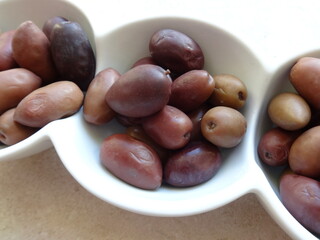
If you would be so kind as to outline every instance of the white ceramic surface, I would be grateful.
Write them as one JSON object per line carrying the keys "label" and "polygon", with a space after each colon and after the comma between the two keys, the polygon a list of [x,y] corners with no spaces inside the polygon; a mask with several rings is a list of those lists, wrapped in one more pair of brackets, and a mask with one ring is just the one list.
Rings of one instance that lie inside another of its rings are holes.
{"label": "white ceramic surface", "polygon": [[320,56],[316,49],[305,53],[299,48],[285,57],[285,49],[279,56],[279,65],[268,64],[270,52],[263,57],[262,51],[257,50],[257,45],[253,46],[211,21],[212,16],[199,14],[187,15],[191,9],[174,14],[152,7],[147,12],[143,11],[134,13],[108,11],[102,15],[103,1],[97,1],[94,7],[91,1],[45,1],[41,0],[15,1],[0,1],[0,24],[1,31],[13,29],[26,20],[32,20],[41,26],[48,17],[59,15],[78,22],[82,25],[89,35],[97,55],[97,72],[107,67],[113,67],[123,74],[135,60],[148,54],[148,40],[152,33],[161,28],[173,28],[189,35],[197,41],[204,51],[206,60],[205,69],[213,74],[228,73],[236,75],[246,83],[249,93],[249,97],[243,112],[248,122],[247,133],[241,144],[234,149],[223,152],[223,165],[215,177],[206,183],[195,187],[180,189],[162,186],[158,191],[148,191],[135,188],[115,178],[100,164],[98,155],[101,141],[110,134],[124,130],[115,121],[100,127],[93,126],[84,122],[81,111],[71,117],[52,122],[24,141],[9,147],[2,146],[0,150],[0,161],[13,160],[28,156],[54,146],[62,162],[73,177],[87,190],[98,197],[118,207],[142,214],[160,216],[184,216],[209,211],[224,205],[250,192],[255,193],[273,218],[294,239],[315,239],[317,238],[300,225],[287,211],[278,198],[277,178],[280,171],[273,172],[259,162],[256,151],[259,138],[269,125],[265,112],[268,101],[276,93],[288,87],[287,74],[290,67],[299,56],[306,55]]}

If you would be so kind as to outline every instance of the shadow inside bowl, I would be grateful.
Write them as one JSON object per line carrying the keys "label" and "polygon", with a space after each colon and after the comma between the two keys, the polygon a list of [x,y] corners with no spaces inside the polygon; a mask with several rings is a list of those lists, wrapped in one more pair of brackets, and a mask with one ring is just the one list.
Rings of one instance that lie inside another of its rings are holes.
{"label": "shadow inside bowl", "polygon": [[[3,32],[16,29],[19,25],[25,21],[30,20],[32,21],[41,29],[46,20],[52,17],[59,16],[65,17],[67,20],[78,22],[87,34],[92,46],[95,52],[95,46],[94,33],[89,20],[81,9],[69,2],[62,0],[53,1],[47,0],[18,0],[16,1],[0,1],[0,33]],[[24,150],[24,154],[20,154],[19,157],[25,157],[38,151],[36,150],[29,151],[28,146],[36,149],[36,142],[44,137],[45,131],[41,131],[40,133],[35,134],[28,139],[29,144],[25,144],[20,142],[14,145],[14,151],[20,150]],[[0,158],[1,156],[1,150],[6,148],[6,158],[14,158],[7,154],[12,146],[7,146],[3,144],[0,144]],[[47,147],[51,146],[49,143]],[[40,151],[45,149],[39,149]]]}
{"label": "shadow inside bowl", "polygon": [[[164,186],[155,191],[142,190],[129,185],[117,179],[102,166],[99,159],[99,151],[101,143],[106,136],[121,130],[115,121],[100,127],[89,125],[80,117],[77,122],[65,128],[74,133],[60,138],[55,132],[54,144],[60,157],[72,175],[89,191],[100,198],[112,204],[131,211],[148,215],[169,216],[178,216],[194,214],[210,210],[225,204],[237,198],[248,191],[249,186],[245,186],[240,184],[242,178],[247,174],[249,161],[247,149],[246,136],[242,143],[232,150],[223,151],[224,158],[222,167],[212,179],[205,183],[194,187],[184,188],[176,188]],[[248,128],[250,128],[256,103],[254,94],[259,88],[259,79],[264,77],[264,69],[251,51],[240,41],[234,36],[210,24],[191,19],[171,17],[173,18],[157,18],[138,21],[120,27],[113,31],[107,33],[100,38],[96,39],[97,59],[97,72],[111,66],[122,73],[128,70],[137,59],[148,55],[148,43],[151,36],[155,31],[164,28],[171,28],[183,32],[193,38],[201,47],[205,55],[205,69],[213,75],[223,73],[233,74],[243,80],[248,88],[249,96],[246,107],[241,110],[248,120]]]}

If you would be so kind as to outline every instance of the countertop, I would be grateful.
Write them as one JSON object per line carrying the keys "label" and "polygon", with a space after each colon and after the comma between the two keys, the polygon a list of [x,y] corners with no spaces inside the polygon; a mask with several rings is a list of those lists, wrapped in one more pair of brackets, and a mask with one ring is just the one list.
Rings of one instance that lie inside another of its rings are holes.
{"label": "countertop", "polygon": [[253,194],[246,195],[235,201],[225,206],[210,212],[187,217],[167,218],[143,216],[120,209],[102,201],[89,193],[78,184],[67,171],[62,164],[53,148],[42,153],[15,161],[2,162],[0,166],[0,239],[7,240],[104,240],[112,239],[120,240],[137,240],[146,239],[159,240],[170,239],[225,240],[240,239],[265,240],[274,239],[281,240],[290,239],[286,233],[274,222]]}

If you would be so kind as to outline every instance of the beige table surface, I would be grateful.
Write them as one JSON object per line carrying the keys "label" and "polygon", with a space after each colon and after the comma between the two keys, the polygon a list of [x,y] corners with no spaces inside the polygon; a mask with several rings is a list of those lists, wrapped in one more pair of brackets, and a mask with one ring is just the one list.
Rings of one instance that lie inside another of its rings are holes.
{"label": "beige table surface", "polygon": [[84,190],[72,177],[63,166],[54,149],[50,149],[42,153],[26,158],[14,161],[0,162],[0,240],[7,240],[92,240],[106,240],[110,239],[123,240],[144,240],[148,239],[157,240],[171,239],[178,240],[194,239],[201,240],[220,240],[243,239],[249,240],[290,239],[265,211],[254,195],[247,195],[225,206],[210,212],[194,216],[174,218],[162,218],[138,215],[115,207],[104,202]]}

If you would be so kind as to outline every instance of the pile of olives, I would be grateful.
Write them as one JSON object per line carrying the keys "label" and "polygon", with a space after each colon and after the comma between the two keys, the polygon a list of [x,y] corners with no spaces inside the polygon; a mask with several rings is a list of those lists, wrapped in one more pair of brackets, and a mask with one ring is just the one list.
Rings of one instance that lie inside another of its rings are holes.
{"label": "pile of olives", "polygon": [[320,234],[320,125],[320,120],[319,116],[320,106],[320,59],[313,57],[302,57],[292,66],[289,76],[290,82],[297,92],[282,92],[272,98],[268,106],[268,115],[275,126],[266,132],[261,138],[258,147],[258,153],[262,162],[270,166],[288,166],[280,178],[279,189],[281,199],[284,205],[293,216],[303,225],[308,229],[316,234]]}
{"label": "pile of olives", "polygon": [[85,32],[77,22],[73,22],[61,17],[54,17],[47,20],[43,25],[42,29],[38,27],[35,23],[29,20],[22,23],[16,29],[4,32],[0,34],[0,142],[6,145],[12,145],[28,137],[50,122],[54,120],[69,116],[76,112],[81,108],[84,97],[84,93],[95,74],[95,58],[94,53],[88,38]]}
{"label": "pile of olives", "polygon": [[198,43],[186,34],[173,29],[162,29],[157,31],[150,37],[149,46],[150,55],[137,59],[125,73],[121,74],[115,69],[107,68],[98,73],[89,86],[85,97],[83,109],[84,119],[89,123],[97,125],[105,124],[114,119],[127,128],[125,132],[113,134],[105,138],[101,144],[100,153],[100,161],[113,175],[134,186],[143,189],[154,190],[165,184],[175,187],[190,187],[206,182],[216,174],[222,163],[221,148],[234,148],[241,142],[246,131],[247,123],[245,118],[239,110],[245,104],[247,97],[247,90],[245,84],[238,78],[230,74],[224,74],[213,76],[207,71],[203,69],[205,61],[204,54]]}

